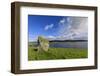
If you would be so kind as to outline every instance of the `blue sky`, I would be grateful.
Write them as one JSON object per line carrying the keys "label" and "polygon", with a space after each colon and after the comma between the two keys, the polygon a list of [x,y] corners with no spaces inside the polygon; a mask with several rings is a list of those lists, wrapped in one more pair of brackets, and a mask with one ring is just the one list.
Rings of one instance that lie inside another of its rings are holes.
{"label": "blue sky", "polygon": [[52,40],[56,40],[54,39],[59,40],[74,39],[85,39],[86,41],[87,37],[87,22],[88,24],[87,19],[86,17],[77,17],[61,16],[53,16],[37,15],[28,15],[28,33],[29,41],[36,41],[38,37],[39,36],[43,36],[48,39]]}

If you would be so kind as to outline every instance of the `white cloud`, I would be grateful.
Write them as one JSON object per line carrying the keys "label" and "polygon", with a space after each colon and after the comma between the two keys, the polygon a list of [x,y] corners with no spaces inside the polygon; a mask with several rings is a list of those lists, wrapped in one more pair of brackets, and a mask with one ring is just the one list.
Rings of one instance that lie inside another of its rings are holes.
{"label": "white cloud", "polygon": [[59,23],[63,24],[64,22],[65,24],[65,18],[62,19],[62,21],[61,19]]}
{"label": "white cloud", "polygon": [[37,41],[38,36],[36,36],[33,34],[29,34],[29,42],[36,41]]}
{"label": "white cloud", "polygon": [[61,20],[60,19],[59,32],[58,30],[59,35],[58,39],[63,39],[61,40],[68,39],[87,39],[88,35],[88,18],[86,17],[67,17],[65,18]]}
{"label": "white cloud", "polygon": [[53,36],[48,36],[48,38],[56,38]]}
{"label": "white cloud", "polygon": [[[58,28],[59,26],[58,31],[58,36],[51,36],[51,35],[46,37],[47,39],[52,40],[68,40],[66,39],[71,40],[80,40],[78,39],[83,40],[87,40],[88,38],[88,18],[86,17],[66,17],[64,18],[58,22]],[[43,29],[48,30],[54,27],[54,24],[52,24],[45,26],[45,28]]]}
{"label": "white cloud", "polygon": [[55,40],[57,38],[54,36],[50,35],[45,37],[49,40]]}
{"label": "white cloud", "polygon": [[49,24],[51,25],[46,25],[44,29],[45,30],[47,30],[53,28],[54,24]]}

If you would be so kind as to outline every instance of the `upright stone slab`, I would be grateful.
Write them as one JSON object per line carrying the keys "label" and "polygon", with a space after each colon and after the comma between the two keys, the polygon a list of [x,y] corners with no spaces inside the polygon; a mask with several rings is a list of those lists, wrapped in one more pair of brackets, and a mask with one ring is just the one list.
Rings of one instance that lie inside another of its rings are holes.
{"label": "upright stone slab", "polygon": [[49,41],[48,40],[41,36],[39,36],[38,39],[38,51],[48,51],[49,47]]}

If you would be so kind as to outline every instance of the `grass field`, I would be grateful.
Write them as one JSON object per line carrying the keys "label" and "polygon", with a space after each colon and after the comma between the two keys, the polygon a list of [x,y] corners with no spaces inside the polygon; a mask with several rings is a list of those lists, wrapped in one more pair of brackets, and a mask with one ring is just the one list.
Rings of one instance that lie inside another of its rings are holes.
{"label": "grass field", "polygon": [[71,48],[49,48],[49,51],[47,52],[42,51],[40,52],[36,51],[36,48],[30,47],[28,49],[28,60],[48,60],[61,59],[74,59],[83,58],[87,58],[88,57],[88,53],[87,49]]}

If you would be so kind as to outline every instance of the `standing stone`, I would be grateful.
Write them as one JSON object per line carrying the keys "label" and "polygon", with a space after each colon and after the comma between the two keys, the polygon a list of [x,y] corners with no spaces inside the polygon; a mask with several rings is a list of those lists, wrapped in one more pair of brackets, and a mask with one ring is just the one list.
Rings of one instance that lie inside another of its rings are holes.
{"label": "standing stone", "polygon": [[49,41],[41,36],[39,36],[38,39],[38,51],[48,51],[49,47]]}

